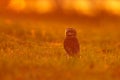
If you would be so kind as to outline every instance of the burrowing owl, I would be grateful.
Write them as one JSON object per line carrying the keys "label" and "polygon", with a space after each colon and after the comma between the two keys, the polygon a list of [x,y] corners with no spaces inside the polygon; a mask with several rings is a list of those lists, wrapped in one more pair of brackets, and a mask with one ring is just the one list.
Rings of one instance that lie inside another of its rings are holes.
{"label": "burrowing owl", "polygon": [[79,55],[80,48],[78,40],[76,36],[77,34],[76,30],[72,28],[67,28],[65,32],[66,36],[64,40],[64,48],[69,56],[75,56]]}

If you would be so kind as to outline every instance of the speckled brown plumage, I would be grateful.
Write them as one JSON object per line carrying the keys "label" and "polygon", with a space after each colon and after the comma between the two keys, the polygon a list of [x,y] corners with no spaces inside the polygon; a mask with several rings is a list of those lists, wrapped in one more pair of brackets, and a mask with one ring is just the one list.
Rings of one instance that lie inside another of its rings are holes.
{"label": "speckled brown plumage", "polygon": [[77,56],[79,53],[80,49],[79,42],[76,36],[76,34],[77,34],[75,29],[71,28],[67,28],[66,31],[66,36],[64,40],[64,48],[65,50],[69,56]]}

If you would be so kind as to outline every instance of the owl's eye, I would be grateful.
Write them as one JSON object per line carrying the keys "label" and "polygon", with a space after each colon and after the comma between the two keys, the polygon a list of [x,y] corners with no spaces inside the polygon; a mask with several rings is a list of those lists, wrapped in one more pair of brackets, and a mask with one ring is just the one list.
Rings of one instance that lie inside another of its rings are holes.
{"label": "owl's eye", "polygon": [[76,36],[76,33],[72,32],[68,32],[67,31],[66,36]]}
{"label": "owl's eye", "polygon": [[69,28],[67,29],[66,30],[66,36],[76,36],[76,30],[72,29],[74,28]]}

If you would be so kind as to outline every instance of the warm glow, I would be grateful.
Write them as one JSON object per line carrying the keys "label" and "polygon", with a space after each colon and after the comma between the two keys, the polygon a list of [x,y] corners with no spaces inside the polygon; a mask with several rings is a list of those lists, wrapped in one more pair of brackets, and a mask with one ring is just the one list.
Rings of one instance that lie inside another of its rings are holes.
{"label": "warm glow", "polygon": [[73,9],[72,4],[73,6],[73,1],[71,0],[64,0],[62,4],[62,9],[63,7],[64,11],[68,10],[72,10]]}
{"label": "warm glow", "polygon": [[105,9],[115,14],[120,14],[120,0],[106,0],[105,7]]}
{"label": "warm glow", "polygon": [[23,10],[26,6],[25,1],[23,0],[11,0],[9,6],[7,6],[14,10],[19,11]]}
{"label": "warm glow", "polygon": [[10,19],[6,19],[4,20],[5,24],[10,25],[14,24],[12,23],[14,22]]}
{"label": "warm glow", "polygon": [[53,1],[51,0],[37,0],[36,4],[35,5],[36,10],[40,13],[46,13],[52,11],[54,7]]}
{"label": "warm glow", "polygon": [[80,13],[83,13],[89,15],[92,13],[91,9],[92,11],[91,6],[91,5],[89,1],[87,0],[75,0],[73,6],[76,11]]}
{"label": "warm glow", "polygon": [[[104,1],[100,0],[64,0],[62,1],[61,2],[61,6],[64,12],[68,12],[69,14],[70,10],[72,13],[72,11],[76,11],[77,13],[81,13],[87,15],[94,15],[95,13],[96,12],[100,10],[104,9],[109,12],[117,15],[120,15],[120,0],[102,0]],[[56,5],[58,4],[55,4],[55,0],[10,0],[10,2],[8,6],[8,8],[19,12],[20,11],[24,10],[29,11],[36,11],[40,13],[44,13],[42,14],[46,13],[51,12],[55,9],[56,9]]]}

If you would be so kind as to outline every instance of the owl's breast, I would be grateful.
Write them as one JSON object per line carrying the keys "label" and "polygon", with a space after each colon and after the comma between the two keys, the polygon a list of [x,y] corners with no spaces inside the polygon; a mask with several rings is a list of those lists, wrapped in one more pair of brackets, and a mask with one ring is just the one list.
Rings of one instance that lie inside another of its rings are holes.
{"label": "owl's breast", "polygon": [[67,53],[71,53],[74,54],[79,52],[79,43],[77,38],[75,37],[71,37],[73,38],[66,37],[64,41],[64,47],[67,52]]}

